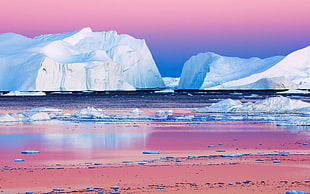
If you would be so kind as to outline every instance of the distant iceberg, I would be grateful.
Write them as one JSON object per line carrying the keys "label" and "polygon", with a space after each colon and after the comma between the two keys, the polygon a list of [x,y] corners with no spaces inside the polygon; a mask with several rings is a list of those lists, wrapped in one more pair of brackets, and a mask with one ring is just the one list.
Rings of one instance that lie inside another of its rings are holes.
{"label": "distant iceberg", "polygon": [[310,46],[291,53],[285,57],[281,56],[278,56],[262,59],[254,57],[246,59],[235,57],[228,57],[209,52],[200,54],[193,56],[184,64],[178,87],[180,89],[199,89],[214,90],[225,89],[266,90],[270,89],[274,90],[279,89],[310,89]]}

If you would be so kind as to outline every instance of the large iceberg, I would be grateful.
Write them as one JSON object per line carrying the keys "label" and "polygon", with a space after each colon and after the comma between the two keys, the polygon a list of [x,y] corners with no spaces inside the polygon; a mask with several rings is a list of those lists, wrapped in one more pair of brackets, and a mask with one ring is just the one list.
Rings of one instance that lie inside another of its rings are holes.
{"label": "large iceberg", "polygon": [[184,65],[180,79],[179,89],[259,89],[310,89],[310,46],[291,53],[287,57],[277,56],[263,59],[257,58],[252,58],[246,59],[234,57],[226,57],[213,53],[208,52],[199,54],[190,58]]}
{"label": "large iceberg", "polygon": [[144,40],[139,40],[127,35],[118,35],[115,31],[103,32],[94,32],[89,28],[85,28],[71,33],[50,34],[29,38],[13,33],[0,34],[0,90],[5,91],[69,91],[92,90],[98,91],[117,90],[152,89],[165,88],[164,83],[148,48]]}

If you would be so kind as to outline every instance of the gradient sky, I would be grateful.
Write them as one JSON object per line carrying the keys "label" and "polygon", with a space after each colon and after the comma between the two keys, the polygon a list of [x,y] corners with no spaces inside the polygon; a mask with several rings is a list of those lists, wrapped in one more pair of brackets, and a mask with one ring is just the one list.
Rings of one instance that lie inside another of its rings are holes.
{"label": "gradient sky", "polygon": [[285,55],[293,51],[310,45],[310,0],[108,0],[0,0],[0,33],[13,32],[30,37],[42,34],[74,31],[84,27],[91,27],[93,31],[102,31],[115,30],[119,33],[126,33],[138,38],[145,39],[151,51],[160,71],[163,76],[179,76],[184,63],[190,56],[209,51],[228,56],[249,57],[255,56],[266,57],[277,55]]}

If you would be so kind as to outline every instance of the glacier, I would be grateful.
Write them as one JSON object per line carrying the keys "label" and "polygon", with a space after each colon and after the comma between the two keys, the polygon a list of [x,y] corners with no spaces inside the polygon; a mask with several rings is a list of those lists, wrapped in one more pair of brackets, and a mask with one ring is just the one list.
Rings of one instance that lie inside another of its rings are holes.
{"label": "glacier", "polygon": [[243,58],[222,56],[211,52],[201,53],[192,57],[186,61],[183,67],[178,88],[181,89],[209,89],[213,90],[226,89],[232,89],[247,90],[251,89],[255,90],[278,89],[310,89],[310,46],[305,48],[295,51],[286,56],[276,56],[263,59],[255,57],[245,59]]}
{"label": "glacier", "polygon": [[0,91],[86,91],[88,90],[97,91],[130,90],[166,88],[151,54],[144,40],[137,39],[125,34],[118,35],[116,31],[100,32],[93,32],[89,27],[72,32],[41,35],[33,38],[29,38],[15,33],[10,33],[0,34]]}

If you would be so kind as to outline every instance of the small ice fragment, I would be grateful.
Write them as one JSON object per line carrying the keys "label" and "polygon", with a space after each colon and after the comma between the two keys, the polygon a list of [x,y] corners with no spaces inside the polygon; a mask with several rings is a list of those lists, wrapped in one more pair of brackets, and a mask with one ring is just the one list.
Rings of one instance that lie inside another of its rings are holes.
{"label": "small ice fragment", "polygon": [[287,191],[286,194],[310,194],[308,192],[300,191],[293,190],[291,191]]}
{"label": "small ice fragment", "polygon": [[279,160],[274,160],[273,163],[281,163],[281,161]]}
{"label": "small ice fragment", "polygon": [[142,113],[144,111],[139,110],[141,109],[136,108],[132,110],[131,109],[130,113]]}
{"label": "small ice fragment", "polygon": [[176,162],[183,162],[180,160],[176,160]]}
{"label": "small ice fragment", "polygon": [[89,166],[86,168],[90,169],[94,169],[96,167],[92,166]]}
{"label": "small ice fragment", "polygon": [[263,159],[258,159],[255,161],[266,161]]}
{"label": "small ice fragment", "polygon": [[95,190],[91,187],[89,187],[84,190],[88,191],[93,191]]}
{"label": "small ice fragment", "polygon": [[39,151],[35,150],[25,150],[20,153],[30,155],[41,153]]}
{"label": "small ice fragment", "polygon": [[303,143],[303,145],[310,145],[307,143]]}
{"label": "small ice fragment", "polygon": [[208,146],[209,148],[216,147],[214,145],[210,145]]}
{"label": "small ice fragment", "polygon": [[171,114],[174,112],[171,110],[161,110],[156,112],[158,114]]}
{"label": "small ice fragment", "polygon": [[14,162],[24,162],[24,159],[15,159]]}
{"label": "small ice fragment", "polygon": [[63,189],[57,188],[53,188],[53,191],[63,191]]}
{"label": "small ice fragment", "polygon": [[138,165],[145,165],[147,163],[145,162],[138,162]]}
{"label": "small ice fragment", "polygon": [[239,157],[249,155],[249,154],[233,153],[235,154],[225,154],[221,156],[223,157]]}
{"label": "small ice fragment", "polygon": [[122,163],[132,163],[132,161],[122,161]]}
{"label": "small ice fragment", "polygon": [[216,152],[227,152],[224,150],[216,150]]}
{"label": "small ice fragment", "polygon": [[102,165],[102,163],[94,163],[94,165]]}
{"label": "small ice fragment", "polygon": [[161,154],[161,152],[157,152],[149,151],[145,151],[141,153],[146,154]]}
{"label": "small ice fragment", "polygon": [[111,189],[116,190],[120,189],[119,188],[118,186],[112,186]]}

